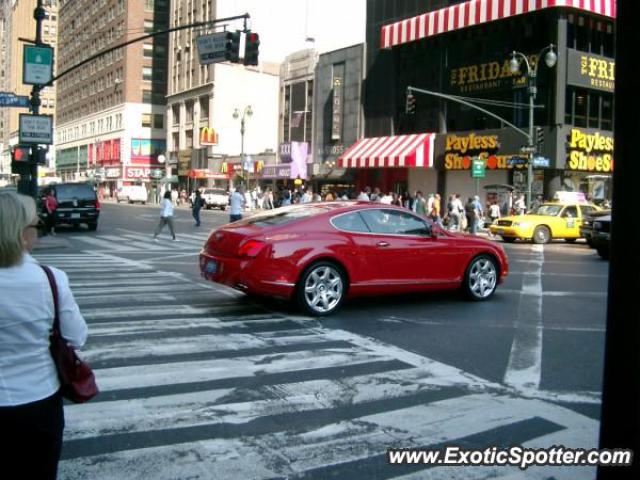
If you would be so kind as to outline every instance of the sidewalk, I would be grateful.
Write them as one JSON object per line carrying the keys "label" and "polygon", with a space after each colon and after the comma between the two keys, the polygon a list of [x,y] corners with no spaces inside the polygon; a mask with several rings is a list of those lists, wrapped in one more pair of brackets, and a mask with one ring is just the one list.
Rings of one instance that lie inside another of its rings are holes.
{"label": "sidewalk", "polygon": [[69,248],[71,245],[69,241],[65,239],[58,236],[46,235],[48,236],[39,237],[37,242],[34,247],[34,251],[56,249]]}

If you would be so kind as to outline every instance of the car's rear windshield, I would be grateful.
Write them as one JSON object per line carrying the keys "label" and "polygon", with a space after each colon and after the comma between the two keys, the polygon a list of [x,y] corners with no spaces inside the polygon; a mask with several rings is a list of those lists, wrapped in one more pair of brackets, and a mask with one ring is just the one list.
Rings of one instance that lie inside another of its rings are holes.
{"label": "car's rear windshield", "polygon": [[86,199],[92,199],[96,196],[95,192],[90,185],[77,184],[79,185],[60,185],[56,187],[56,196],[58,200],[73,199],[73,198]]}
{"label": "car's rear windshield", "polygon": [[282,225],[310,217],[330,211],[330,208],[320,205],[307,205],[303,206],[299,206],[283,207],[258,214],[251,217],[242,222],[244,224],[259,226],[273,226]]}

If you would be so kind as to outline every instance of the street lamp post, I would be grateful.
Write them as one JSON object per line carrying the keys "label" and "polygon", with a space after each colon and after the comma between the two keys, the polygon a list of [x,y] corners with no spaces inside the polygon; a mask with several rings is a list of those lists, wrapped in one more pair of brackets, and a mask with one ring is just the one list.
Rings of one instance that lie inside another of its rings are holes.
{"label": "street lamp post", "polygon": [[241,162],[243,183],[245,182],[244,167],[244,145],[245,123],[245,117],[251,117],[253,113],[252,109],[250,105],[247,106],[246,105],[241,115],[237,107],[233,114],[233,118],[236,119],[241,118],[240,122],[241,128],[240,127],[241,139],[241,151],[240,156]]}
{"label": "street lamp post", "polygon": [[[551,69],[557,63],[557,56],[554,50],[555,46],[551,44],[542,49],[535,64],[532,68],[527,58],[523,53],[514,51],[512,53],[510,63],[510,69],[513,74],[519,72],[521,63],[526,64],[526,70],[525,74],[528,82],[529,102],[529,121],[528,152],[529,158],[527,172],[527,210],[530,210],[531,206],[533,171],[534,133],[534,104],[537,93],[536,79],[539,64],[543,54],[546,50],[545,61],[546,65]],[[517,59],[521,57],[521,62]]]}

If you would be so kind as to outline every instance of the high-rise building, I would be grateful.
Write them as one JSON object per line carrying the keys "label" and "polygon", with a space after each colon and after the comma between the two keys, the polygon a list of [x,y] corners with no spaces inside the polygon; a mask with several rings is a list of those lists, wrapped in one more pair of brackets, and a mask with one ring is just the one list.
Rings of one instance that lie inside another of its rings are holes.
{"label": "high-rise building", "polygon": [[[36,23],[34,16],[34,11],[37,5],[37,0],[1,0],[0,5],[0,91],[21,95],[30,95],[31,86],[22,84],[23,64],[23,47],[26,43],[20,39],[35,39]],[[28,113],[26,108],[0,108],[0,174],[5,175],[10,173],[11,147],[18,143],[19,113]],[[56,48],[58,29],[58,6],[56,0],[45,0],[43,4],[46,16],[42,23],[42,41]],[[40,114],[55,114],[55,87],[47,87],[41,93]]]}
{"label": "high-rise building", "polygon": [[[103,185],[111,195],[118,186],[145,183],[149,190],[157,184],[160,176],[164,175],[164,166],[157,160],[166,153],[165,134],[165,103],[167,71],[167,51],[168,35],[161,35],[131,44],[124,48],[113,48],[123,43],[153,32],[168,29],[169,0],[61,0],[59,7],[59,26],[58,71],[63,76],[56,82],[58,91],[56,146],[57,173],[65,179],[93,179]],[[101,52],[108,52],[75,69],[76,65]]]}
{"label": "high-rise building", "polygon": [[[207,29],[185,29],[171,34],[169,48],[169,82],[167,100],[167,144],[173,175],[177,174],[180,188],[190,189],[201,186],[226,186],[237,174],[256,182],[258,177],[256,164],[274,159],[277,142],[278,89],[279,65],[261,62],[256,67],[246,67],[239,63],[223,62],[205,65],[200,62],[197,50],[197,37],[222,29],[214,26]],[[212,20],[220,16],[227,17],[239,14],[229,2],[223,7],[230,10],[221,12],[217,7],[223,3],[210,0],[199,2],[188,0],[173,0],[171,8],[171,27]],[[251,168],[243,170],[240,160],[242,154],[251,159]],[[228,30],[241,29],[242,23],[226,25]],[[244,133],[241,133],[241,124],[244,116]],[[245,170],[251,170],[248,178]]]}

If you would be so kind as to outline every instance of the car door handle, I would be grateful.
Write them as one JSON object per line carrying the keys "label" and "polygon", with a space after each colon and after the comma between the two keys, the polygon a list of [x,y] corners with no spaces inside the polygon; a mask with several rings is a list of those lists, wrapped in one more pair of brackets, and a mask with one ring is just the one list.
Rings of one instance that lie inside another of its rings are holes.
{"label": "car door handle", "polygon": [[388,242],[384,241],[380,241],[375,244],[379,247],[383,248],[384,247],[388,247],[390,244]]}

